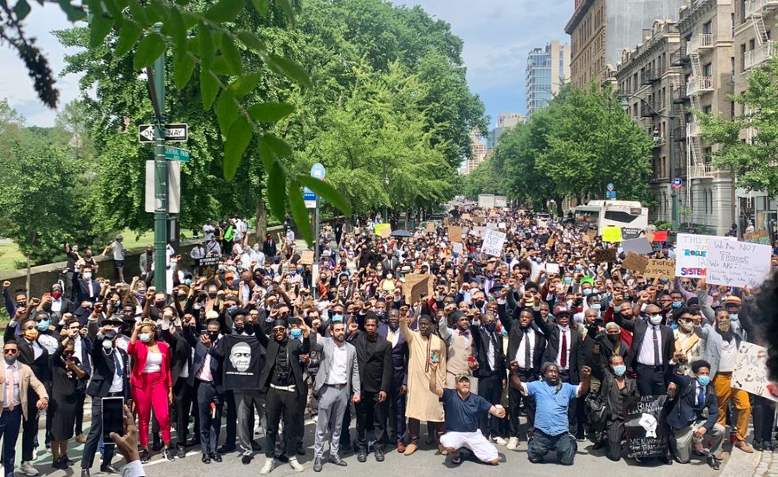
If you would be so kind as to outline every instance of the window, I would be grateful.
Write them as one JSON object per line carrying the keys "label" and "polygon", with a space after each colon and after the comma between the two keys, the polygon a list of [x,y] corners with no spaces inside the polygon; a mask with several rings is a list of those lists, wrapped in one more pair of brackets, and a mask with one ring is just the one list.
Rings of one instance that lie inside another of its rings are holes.
{"label": "window", "polygon": [[746,44],[744,43],[740,45],[741,54],[740,52],[740,60],[739,71],[744,73],[745,69],[745,62]]}
{"label": "window", "polygon": [[702,33],[705,34],[711,34],[712,32],[712,21],[707,21],[709,22],[704,23],[702,29]]}
{"label": "window", "polygon": [[712,75],[712,63],[708,63],[703,66],[703,76],[706,77],[711,77]]}

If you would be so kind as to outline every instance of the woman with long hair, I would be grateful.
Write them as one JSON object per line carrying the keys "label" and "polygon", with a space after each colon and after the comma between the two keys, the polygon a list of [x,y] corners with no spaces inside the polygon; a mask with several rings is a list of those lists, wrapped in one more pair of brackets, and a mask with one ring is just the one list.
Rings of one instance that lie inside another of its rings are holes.
{"label": "woman with long hair", "polygon": [[136,323],[128,347],[128,354],[132,357],[133,365],[131,376],[132,397],[138,414],[139,426],[139,439],[141,460],[146,463],[150,456],[148,448],[150,415],[153,407],[155,418],[159,425],[164,444],[163,457],[169,460],[174,460],[174,452],[171,446],[171,439],[169,405],[172,401],[171,357],[169,345],[156,339],[156,324],[151,321],[144,321]]}
{"label": "woman with long hair", "polygon": [[57,469],[67,469],[70,464],[67,454],[68,440],[73,437],[76,414],[76,408],[79,404],[77,389],[79,382],[88,379],[88,374],[84,369],[81,362],[75,355],[75,343],[71,337],[67,336],[62,341],[58,348],[51,356],[52,382],[51,400],[49,404],[49,410],[51,422],[51,448],[53,460],[52,466]]}

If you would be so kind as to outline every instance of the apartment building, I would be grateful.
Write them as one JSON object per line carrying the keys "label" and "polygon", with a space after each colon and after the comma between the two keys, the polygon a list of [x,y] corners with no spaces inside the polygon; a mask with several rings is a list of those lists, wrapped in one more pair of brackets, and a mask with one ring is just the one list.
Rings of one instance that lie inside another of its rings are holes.
{"label": "apartment building", "polygon": [[670,186],[674,178],[686,179],[685,131],[683,127],[683,107],[673,101],[673,91],[682,84],[682,67],[678,64],[673,64],[672,59],[678,56],[681,44],[677,23],[669,20],[656,20],[650,30],[644,31],[643,41],[633,50],[624,50],[615,74],[617,90],[625,110],[653,139],[652,168],[649,189],[655,201],[650,210],[650,221],[672,223],[674,210],[677,215],[685,203],[681,194]]}
{"label": "apartment building", "polygon": [[526,70],[526,83],[527,115],[531,116],[534,112],[546,106],[561,89],[562,85],[570,79],[570,47],[555,40],[549,43],[543,48],[535,48],[529,52]]}
{"label": "apartment building", "polygon": [[732,118],[734,114],[734,103],[731,99],[734,89],[735,52],[733,46],[735,26],[734,0],[686,0],[686,5],[680,9],[678,27],[682,41],[681,51],[672,59],[672,64],[682,66],[684,82],[675,90],[675,101],[683,106],[683,121],[686,131],[686,145],[687,179],[682,190],[686,205],[681,212],[681,221],[701,225],[706,232],[724,234],[731,228],[735,215],[735,198],[734,179],[729,171],[718,169],[710,163],[714,148],[702,140],[698,121],[694,115],[696,111],[717,115],[724,118]]}

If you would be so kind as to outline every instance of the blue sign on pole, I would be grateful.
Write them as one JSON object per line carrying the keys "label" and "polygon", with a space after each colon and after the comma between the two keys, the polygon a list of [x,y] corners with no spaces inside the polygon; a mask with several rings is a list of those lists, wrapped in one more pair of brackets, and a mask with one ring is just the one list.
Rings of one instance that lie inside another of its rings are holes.
{"label": "blue sign on pole", "polygon": [[323,180],[325,176],[325,169],[323,165],[319,163],[315,163],[312,167],[311,170],[310,175],[315,178],[321,180]]}
{"label": "blue sign on pole", "polygon": [[614,191],[607,191],[607,196],[606,194],[607,199],[616,199],[616,192]]}
{"label": "blue sign on pole", "polygon": [[305,187],[304,190],[304,200],[316,200],[316,196],[314,192],[309,189],[310,188]]}
{"label": "blue sign on pole", "polygon": [[615,188],[613,183],[608,183],[607,186],[607,190],[608,192],[612,192],[616,189]]}

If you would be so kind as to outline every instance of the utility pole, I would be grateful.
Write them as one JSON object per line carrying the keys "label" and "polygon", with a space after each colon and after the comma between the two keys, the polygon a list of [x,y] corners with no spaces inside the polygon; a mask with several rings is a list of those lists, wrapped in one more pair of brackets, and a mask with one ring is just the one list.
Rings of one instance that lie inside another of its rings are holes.
{"label": "utility pole", "polygon": [[[155,112],[154,161],[155,183],[154,238],[154,286],[158,292],[167,292],[166,281],[167,257],[166,249],[168,241],[168,207],[169,201],[168,166],[165,154],[165,52],[163,52],[147,73],[151,98]],[[154,28],[158,33],[161,29],[161,23],[156,23]]]}

